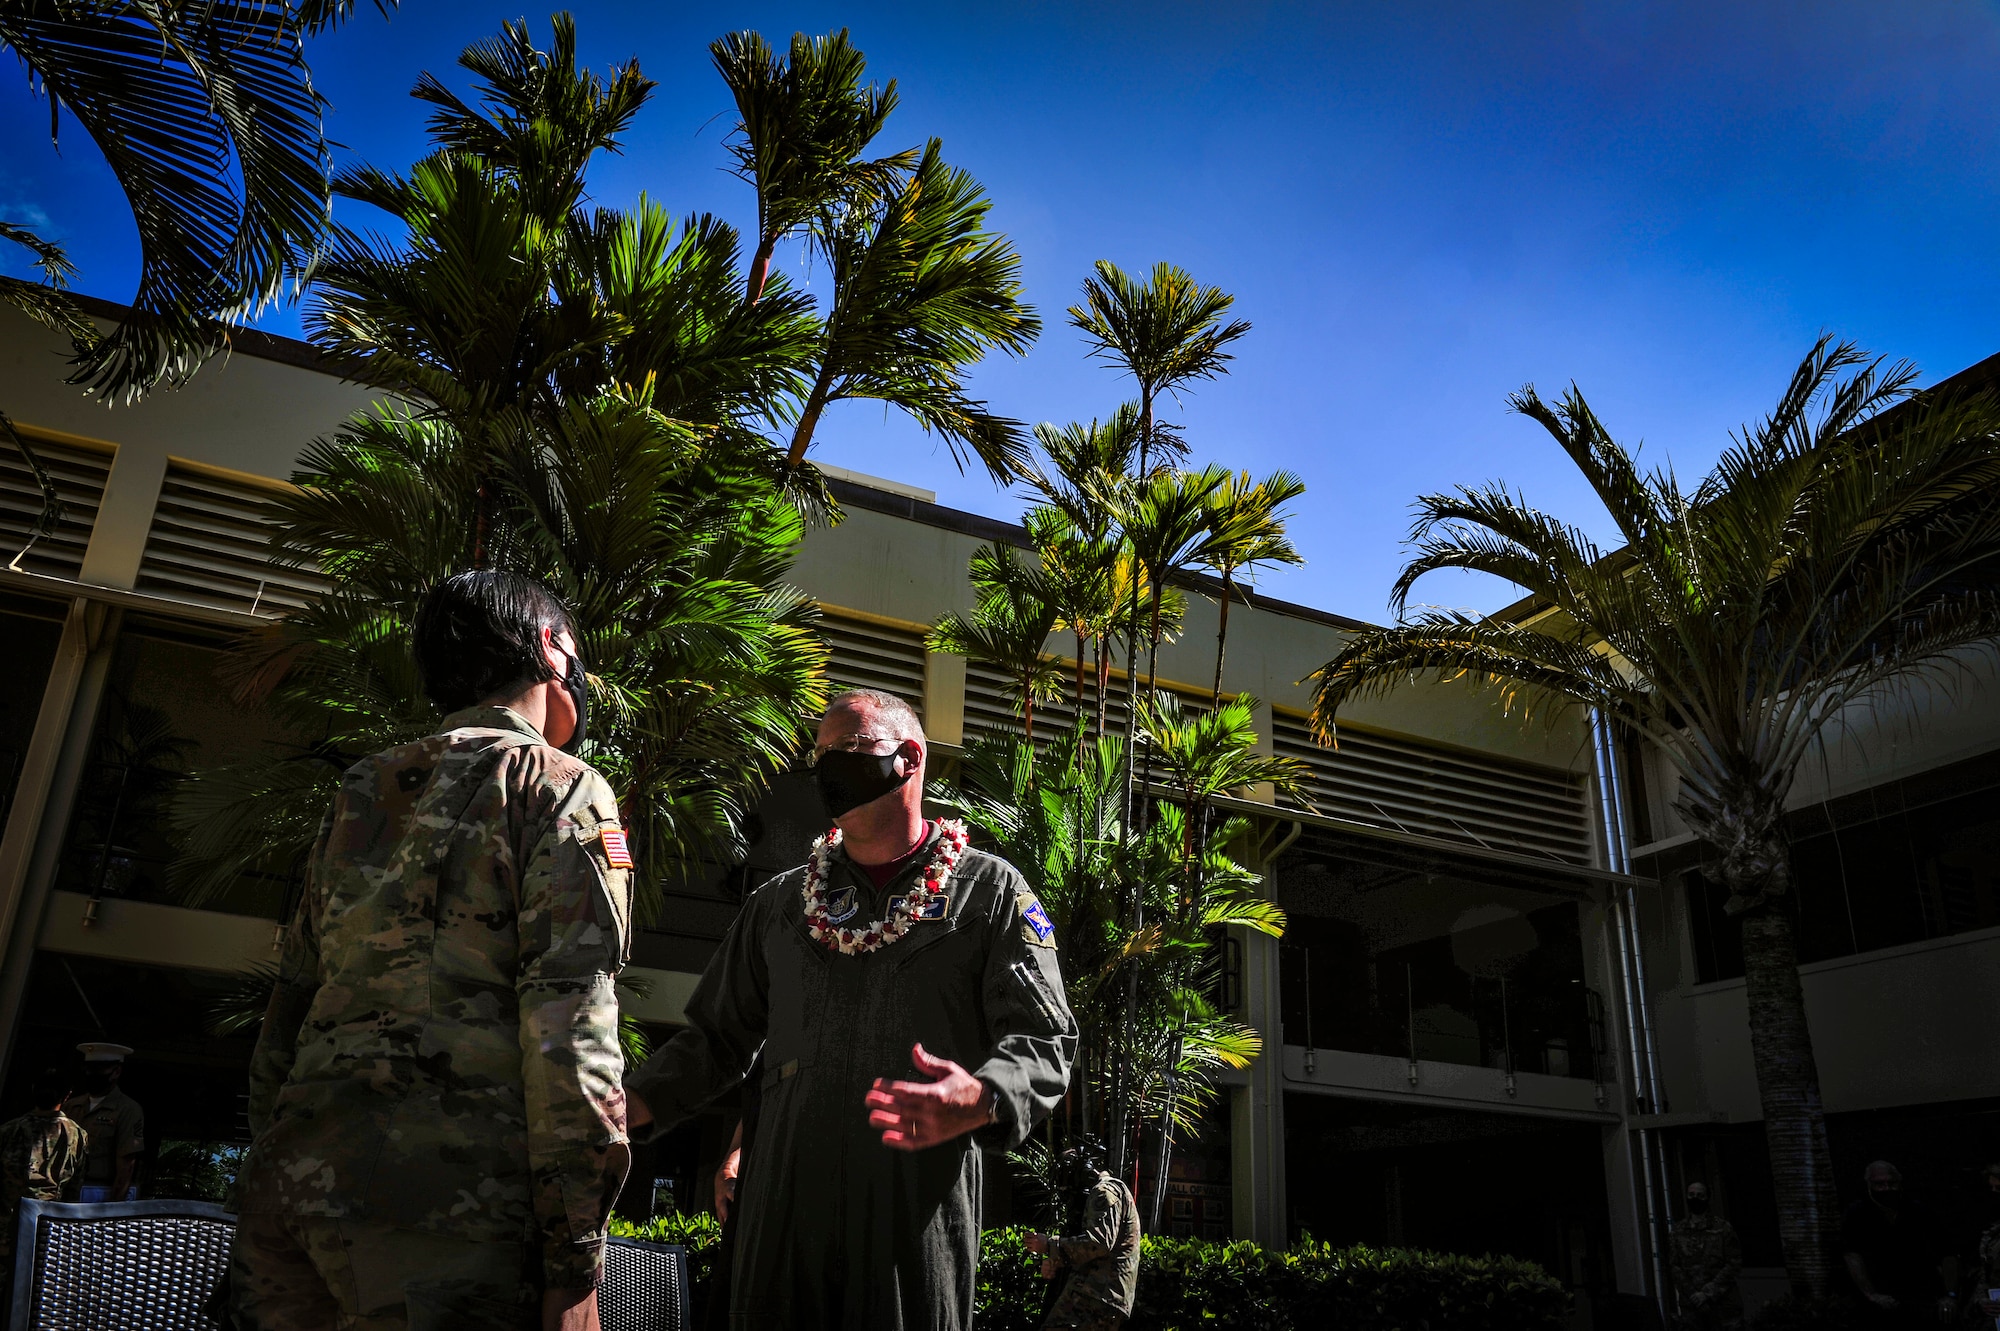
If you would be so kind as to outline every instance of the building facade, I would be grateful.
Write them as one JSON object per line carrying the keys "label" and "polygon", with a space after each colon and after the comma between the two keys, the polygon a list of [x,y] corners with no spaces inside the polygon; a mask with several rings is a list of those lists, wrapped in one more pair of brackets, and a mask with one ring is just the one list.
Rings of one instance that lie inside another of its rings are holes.
{"label": "building facade", "polygon": [[[1229,1087],[1226,1109],[1176,1162],[1168,1226],[1180,1232],[1281,1245],[1299,1236],[1530,1256],[1575,1288],[1599,1295],[1657,1289],[1659,1237],[1683,1178],[1708,1177],[1746,1217],[1759,1205],[1755,1103],[1737,973],[1658,773],[1575,716],[1525,725],[1467,689],[1413,686],[1345,717],[1337,750],[1312,741],[1307,680],[1357,623],[1257,596],[1232,614],[1225,689],[1260,698],[1263,742],[1308,766],[1308,801],[1241,800],[1288,934],[1228,939],[1223,999],[1265,1036],[1267,1054]],[[312,576],[268,563],[266,505],[306,445],[370,401],[299,344],[248,334],[185,389],[110,412],[64,386],[60,345],[20,317],[0,312],[0,405],[41,456],[66,501],[62,527],[16,558],[41,496],[24,464],[0,447],[0,608],[16,662],[0,712],[0,1030],[6,1069],[0,1112],[12,1112],[28,1076],[82,1039],[112,1038],[137,1048],[127,1085],[146,1105],[161,1142],[211,1145],[239,1140],[250,1029],[214,1034],[215,1016],[269,964],[298,883],[270,876],[197,900],[176,880],[170,804],[179,774],[232,761],[286,738],[278,720],[236,702],[221,649],[311,595]],[[2000,710],[1975,689],[1955,701],[1952,726],[1830,754],[1825,785],[1798,792],[1800,855],[1902,878],[1871,890],[1816,903],[1807,984],[1832,1109],[1856,1117],[1853,1141],[1922,1130],[1941,1105],[1965,1133],[1989,1123],[1996,905],[1978,784],[2000,768]],[[924,649],[927,625],[970,602],[967,561],[980,543],[1024,541],[1018,527],[941,507],[912,487],[835,475],[844,521],[808,534],[793,580],[821,604],[836,683],[886,688],[913,701],[941,752],[1019,724],[996,671]],[[806,781],[784,774],[754,820],[748,860],[675,885],[635,945],[636,1016],[668,1029],[746,890],[799,860],[823,821]],[[1205,698],[1213,660],[1216,606],[1193,588],[1184,635],[1160,653],[1166,683]],[[691,1189],[714,1137],[644,1171]],[[1948,832],[1932,858],[1896,858],[1895,835],[1912,843]],[[1870,869],[1852,866],[1865,824]]]}

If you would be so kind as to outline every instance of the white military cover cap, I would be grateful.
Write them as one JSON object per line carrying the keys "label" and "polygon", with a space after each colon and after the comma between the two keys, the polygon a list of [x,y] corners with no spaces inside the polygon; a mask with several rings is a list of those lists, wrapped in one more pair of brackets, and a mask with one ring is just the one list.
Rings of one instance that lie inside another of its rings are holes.
{"label": "white military cover cap", "polygon": [[105,1042],[84,1042],[77,1045],[84,1062],[121,1062],[135,1051],[131,1047]]}

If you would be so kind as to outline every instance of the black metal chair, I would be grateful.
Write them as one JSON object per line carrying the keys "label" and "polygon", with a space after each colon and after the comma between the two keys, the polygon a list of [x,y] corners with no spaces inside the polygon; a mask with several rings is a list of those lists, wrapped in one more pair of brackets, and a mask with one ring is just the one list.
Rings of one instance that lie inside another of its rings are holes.
{"label": "black metal chair", "polygon": [[688,1331],[690,1318],[689,1267],[684,1247],[614,1237],[607,1242],[604,1273],[599,1293],[599,1315],[603,1331]]}
{"label": "black metal chair", "polygon": [[85,1205],[24,1200],[20,1205],[9,1327],[14,1331],[214,1331],[218,1324],[205,1311],[226,1271],[236,1218],[218,1205],[187,1201],[142,1201]]}
{"label": "black metal chair", "polygon": [[[83,1205],[23,1200],[20,1209],[9,1331],[217,1331],[220,1325],[211,1315],[217,1290],[226,1273],[236,1216],[219,1206],[191,1201],[147,1201]],[[616,1238],[609,1240],[599,1302],[603,1331],[689,1331],[688,1261],[683,1247]]]}

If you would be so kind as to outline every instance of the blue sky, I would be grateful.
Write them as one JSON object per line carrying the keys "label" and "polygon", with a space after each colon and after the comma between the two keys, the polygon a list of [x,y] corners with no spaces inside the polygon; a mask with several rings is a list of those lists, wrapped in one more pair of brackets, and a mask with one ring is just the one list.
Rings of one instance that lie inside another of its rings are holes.
{"label": "blue sky", "polygon": [[[744,226],[753,218],[748,189],[721,172],[728,102],[704,49],[722,31],[753,26],[773,37],[849,26],[878,77],[896,77],[904,102],[880,142],[899,147],[933,135],[988,188],[1048,328],[1030,356],[983,365],[974,387],[999,410],[1030,421],[1104,414],[1130,387],[1089,360],[1061,315],[1100,256],[1135,270],[1165,258],[1230,291],[1254,326],[1228,378],[1202,385],[1177,408],[1197,460],[1300,471],[1310,486],[1293,526],[1309,565],[1263,579],[1266,592],[1360,617],[1381,619],[1416,493],[1497,478],[1600,535],[1608,525],[1544,434],[1502,404],[1524,382],[1553,392],[1575,379],[1617,434],[1688,475],[1705,470],[1733,428],[1767,408],[1821,328],[1919,364],[1933,380],[2000,349],[1999,14],[1991,3],[1638,4],[1598,3],[829,5],[579,4],[584,53],[597,66],[635,54],[660,86],[628,145],[593,176],[595,197],[616,206],[645,191],[677,212],[713,211]],[[387,23],[368,12],[311,50],[335,138],[353,156],[400,168],[423,148],[409,85],[519,10],[418,0]],[[0,216],[48,224],[82,266],[81,289],[123,300],[136,276],[129,217],[101,161],[80,133],[48,150],[45,112],[15,79],[0,81],[0,121],[19,146],[0,165]],[[898,416],[852,403],[829,414],[819,460],[927,486],[949,504],[1011,518],[1021,507]],[[1484,610],[1513,599],[1509,586],[1436,576],[1417,599]],[[263,326],[296,332],[296,311],[279,310]]]}

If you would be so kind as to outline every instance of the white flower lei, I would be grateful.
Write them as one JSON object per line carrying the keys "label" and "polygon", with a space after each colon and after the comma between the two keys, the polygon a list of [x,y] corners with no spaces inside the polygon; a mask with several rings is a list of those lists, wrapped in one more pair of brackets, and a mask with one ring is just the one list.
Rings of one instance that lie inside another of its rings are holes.
{"label": "white flower lei", "polygon": [[814,940],[843,955],[870,954],[898,940],[911,929],[925,907],[942,892],[944,882],[967,848],[969,837],[963,820],[939,820],[939,834],[934,853],[922,871],[921,883],[900,899],[901,904],[882,919],[854,928],[839,928],[831,920],[824,889],[833,852],[841,843],[840,828],[833,828],[813,844],[803,888],[805,919]]}

